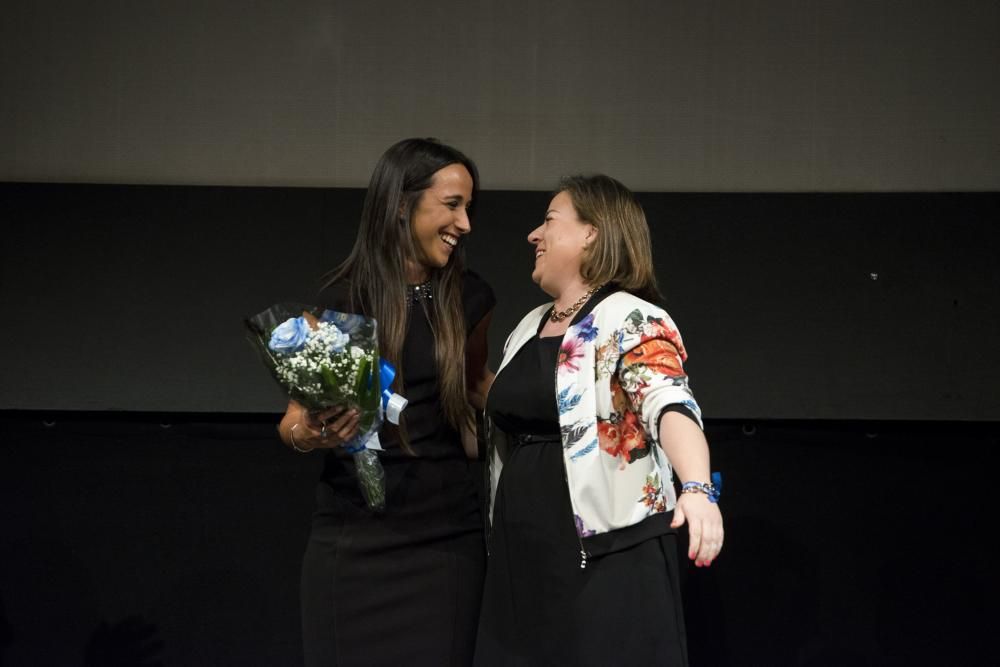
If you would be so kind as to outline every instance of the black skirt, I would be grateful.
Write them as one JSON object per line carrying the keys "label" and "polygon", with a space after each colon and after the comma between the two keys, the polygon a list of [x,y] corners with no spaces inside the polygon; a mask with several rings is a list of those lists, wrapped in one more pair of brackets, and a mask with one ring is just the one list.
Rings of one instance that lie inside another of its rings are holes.
{"label": "black skirt", "polygon": [[476,474],[471,463],[458,457],[452,459],[396,461],[387,464],[387,511],[377,515],[367,510],[352,475],[329,477],[319,484],[310,540],[303,560],[301,590],[305,662],[311,666],[439,665],[461,667],[471,663],[484,570],[485,551],[475,487]]}

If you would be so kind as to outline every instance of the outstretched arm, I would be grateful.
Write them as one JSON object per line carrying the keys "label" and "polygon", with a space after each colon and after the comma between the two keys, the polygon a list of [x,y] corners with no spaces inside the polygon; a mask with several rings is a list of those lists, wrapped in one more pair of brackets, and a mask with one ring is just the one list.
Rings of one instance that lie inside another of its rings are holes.
{"label": "outstretched arm", "polygon": [[[709,448],[703,433],[695,422],[681,413],[668,411],[661,417],[659,425],[659,441],[680,482],[710,482]],[[695,561],[696,566],[709,565],[719,555],[724,538],[724,533],[721,513],[717,504],[710,501],[705,493],[681,493],[678,498],[672,525],[675,529],[687,522],[689,533],[688,557]]]}

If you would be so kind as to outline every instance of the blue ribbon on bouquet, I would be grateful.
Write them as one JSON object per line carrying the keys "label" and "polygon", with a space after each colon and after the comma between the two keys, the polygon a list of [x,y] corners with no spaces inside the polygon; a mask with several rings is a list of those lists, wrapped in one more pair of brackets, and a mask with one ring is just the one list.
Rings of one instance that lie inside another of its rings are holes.
{"label": "blue ribbon on bouquet", "polygon": [[[382,387],[381,396],[382,408],[385,410],[394,393],[389,387],[390,387],[397,373],[394,365],[383,359],[379,359],[379,370],[380,386]],[[376,434],[373,433],[364,438],[357,437],[350,443],[346,443],[343,447],[346,452],[353,454],[359,452],[365,449],[369,438]]]}
{"label": "blue ribbon on bouquet", "polygon": [[363,439],[359,436],[356,436],[351,442],[354,444],[346,443],[343,445],[343,449],[350,454],[354,454],[362,451],[366,449],[367,438]]}
{"label": "blue ribbon on bouquet", "polygon": [[380,372],[380,385],[382,389],[381,393],[383,410],[385,409],[394,392],[390,388],[391,385],[396,375],[396,368],[389,362],[380,358],[379,362]]}

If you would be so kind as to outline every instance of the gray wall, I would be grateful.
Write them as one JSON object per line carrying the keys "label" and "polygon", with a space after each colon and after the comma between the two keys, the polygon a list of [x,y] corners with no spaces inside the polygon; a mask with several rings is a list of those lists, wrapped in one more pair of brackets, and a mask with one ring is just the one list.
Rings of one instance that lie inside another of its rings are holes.
{"label": "gray wall", "polygon": [[846,0],[538,2],[527,0],[445,2],[310,0],[290,3],[229,1],[134,2],[6,0],[0,28],[0,181],[327,186],[362,187],[379,152],[401,136],[434,135],[460,146],[479,161],[489,189],[547,189],[564,171],[599,170],[614,174],[638,191],[846,191],[997,190],[1000,182],[1000,99],[995,73],[1000,70],[1000,4],[993,0],[929,1]]}

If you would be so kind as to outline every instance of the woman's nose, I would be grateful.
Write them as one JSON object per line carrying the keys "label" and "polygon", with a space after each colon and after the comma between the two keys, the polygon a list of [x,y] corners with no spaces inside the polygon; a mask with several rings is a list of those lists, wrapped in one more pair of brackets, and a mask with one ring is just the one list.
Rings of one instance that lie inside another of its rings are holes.
{"label": "woman's nose", "polygon": [[461,210],[456,221],[456,226],[463,234],[471,232],[471,222],[469,218],[468,212],[465,208]]}

